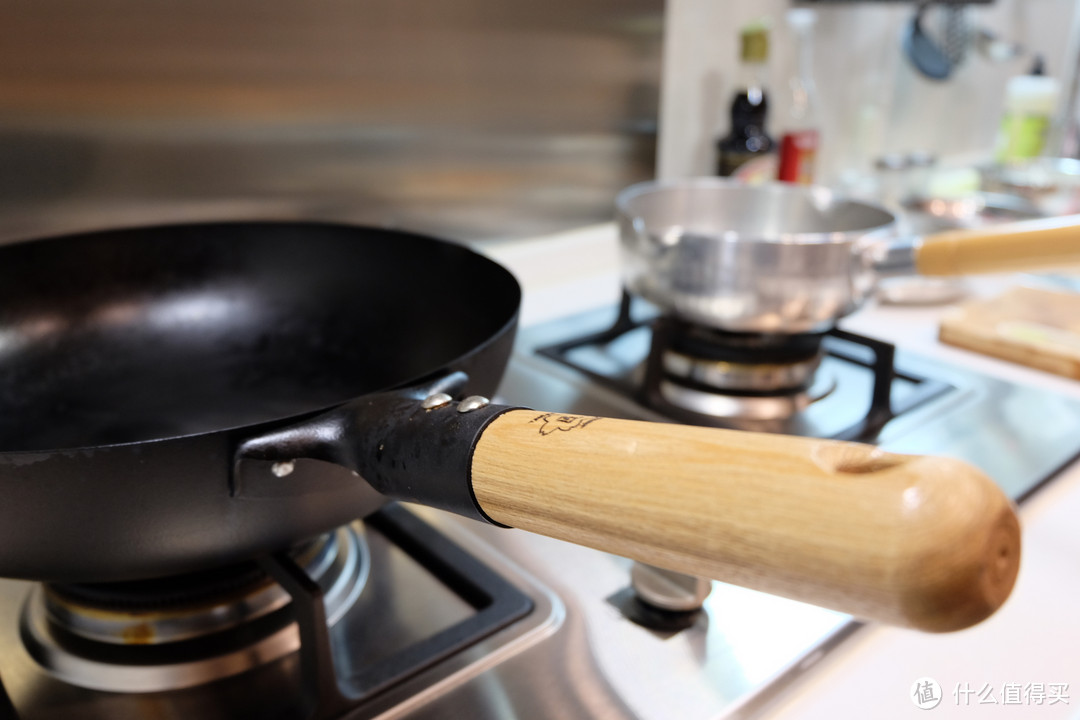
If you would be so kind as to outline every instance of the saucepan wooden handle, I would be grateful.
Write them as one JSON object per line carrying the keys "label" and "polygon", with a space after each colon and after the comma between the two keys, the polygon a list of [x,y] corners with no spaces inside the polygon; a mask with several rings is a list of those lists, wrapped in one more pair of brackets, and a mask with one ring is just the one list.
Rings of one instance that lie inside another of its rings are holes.
{"label": "saucepan wooden handle", "polygon": [[1009,595],[1019,568],[1020,528],[1011,503],[990,479],[970,465],[951,459],[890,454],[867,445],[773,435],[518,410],[499,415],[484,431],[475,448],[471,468],[473,492],[484,513],[497,522],[673,569],[828,607],[868,619],[935,632],[957,630],[979,622],[995,611]]}
{"label": "saucepan wooden handle", "polygon": [[927,236],[916,251],[915,263],[918,273],[925,275],[952,275],[1033,269],[1068,264],[1080,263],[1080,215],[1074,215],[1004,224],[989,228],[951,230]]}

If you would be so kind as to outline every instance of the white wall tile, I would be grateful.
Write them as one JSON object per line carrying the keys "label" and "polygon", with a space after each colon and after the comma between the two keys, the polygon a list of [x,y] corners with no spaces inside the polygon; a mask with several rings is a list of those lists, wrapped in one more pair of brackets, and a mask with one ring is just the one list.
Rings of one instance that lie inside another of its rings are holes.
{"label": "white wall tile", "polygon": [[[994,64],[973,50],[947,81],[937,82],[918,76],[901,52],[901,33],[914,12],[914,3],[820,5],[815,35],[815,75],[821,100],[823,141],[819,170],[819,179],[836,185],[843,174],[868,168],[874,158],[886,152],[929,151],[941,157],[990,153],[999,123],[1005,84],[1012,75],[1025,71],[1030,59]],[[772,18],[770,133],[788,109],[784,86],[793,66],[793,44],[783,16],[791,4],[783,0],[669,0],[662,94],[659,176],[672,177],[711,173],[713,164],[713,140],[728,128],[728,109],[738,67],[738,30],[744,24],[760,17]],[[1073,74],[1077,49],[1074,45],[1078,0],[997,0],[993,4],[972,6],[967,10],[970,21],[1037,50],[1045,56],[1050,73],[1061,79],[1063,99]]]}

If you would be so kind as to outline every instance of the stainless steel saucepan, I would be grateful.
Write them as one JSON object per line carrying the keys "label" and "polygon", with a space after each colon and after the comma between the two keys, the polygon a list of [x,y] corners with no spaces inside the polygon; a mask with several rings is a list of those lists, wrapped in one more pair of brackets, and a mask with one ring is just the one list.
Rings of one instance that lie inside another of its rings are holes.
{"label": "stainless steel saucepan", "polygon": [[804,333],[825,331],[866,302],[880,277],[909,274],[952,275],[1027,269],[1080,262],[1080,216],[1040,219],[971,230],[953,230],[920,237],[898,237],[896,218],[882,207],[840,198],[827,189],[778,184],[749,186],[718,178],[696,178],[678,181],[641,183],[621,191],[616,202],[626,287],[680,318],[731,332]]}

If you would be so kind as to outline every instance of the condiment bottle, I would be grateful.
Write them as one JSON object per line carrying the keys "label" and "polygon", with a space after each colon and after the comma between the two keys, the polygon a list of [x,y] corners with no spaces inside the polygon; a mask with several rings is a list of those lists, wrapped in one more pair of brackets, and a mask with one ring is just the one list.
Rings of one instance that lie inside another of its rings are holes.
{"label": "condiment bottle", "polygon": [[731,103],[731,123],[730,132],[716,142],[717,156],[716,172],[721,176],[734,176],[737,170],[752,160],[770,155],[774,152],[774,142],[765,131],[768,107],[765,84],[768,56],[768,29],[764,23],[756,23],[744,28],[740,34],[741,50],[740,83]]}
{"label": "condiment bottle", "polygon": [[1029,74],[1013,77],[1006,86],[1005,106],[997,142],[996,158],[999,163],[1013,163],[1037,157],[1042,153],[1058,101],[1059,85],[1057,80],[1046,75],[1042,59],[1038,56]]}
{"label": "condiment bottle", "polygon": [[788,11],[786,19],[796,39],[797,52],[795,72],[789,78],[788,87],[790,102],[788,115],[784,123],[780,143],[776,180],[807,185],[814,183],[816,158],[820,141],[820,128],[817,105],[817,91],[812,72],[813,27],[816,21],[816,14],[812,9],[797,8]]}

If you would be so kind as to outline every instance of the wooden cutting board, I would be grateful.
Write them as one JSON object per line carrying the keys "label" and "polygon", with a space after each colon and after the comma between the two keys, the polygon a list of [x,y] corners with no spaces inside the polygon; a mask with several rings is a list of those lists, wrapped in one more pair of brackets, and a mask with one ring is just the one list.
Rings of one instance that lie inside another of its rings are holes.
{"label": "wooden cutting board", "polygon": [[1080,379],[1080,294],[1023,287],[1016,287],[995,298],[968,302],[953,310],[942,319],[939,330],[939,338],[943,342],[1071,378]]}

